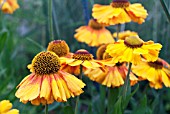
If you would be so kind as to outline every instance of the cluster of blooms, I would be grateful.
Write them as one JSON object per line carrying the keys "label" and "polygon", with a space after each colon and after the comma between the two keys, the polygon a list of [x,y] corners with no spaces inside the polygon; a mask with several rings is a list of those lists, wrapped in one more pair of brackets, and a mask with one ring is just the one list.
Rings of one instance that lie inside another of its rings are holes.
{"label": "cluster of blooms", "polygon": [[86,85],[81,80],[73,75],[80,75],[82,72],[92,80],[107,86],[108,87],[118,87],[123,85],[127,76],[128,68],[127,69],[128,64],[132,64],[132,70],[129,77],[131,85],[135,85],[139,80],[149,80],[150,86],[157,89],[162,87],[162,83],[168,87],[170,86],[169,65],[168,63],[158,57],[160,49],[163,48],[161,44],[150,41],[145,42],[140,38],[136,32],[126,31],[119,34],[118,41],[113,40],[117,37],[116,33],[112,34],[104,27],[106,26],[125,23],[132,21],[142,24],[147,16],[147,12],[142,5],[138,3],[134,4],[130,4],[129,0],[115,0],[109,5],[100,5],[98,4],[94,5],[92,14],[94,18],[90,20],[88,26],[82,26],[76,30],[76,34],[74,36],[78,41],[87,43],[90,46],[100,46],[96,52],[97,56],[96,60],[94,59],[92,54],[82,48],[74,53],[71,53],[69,47],[64,40],[55,40],[50,42],[47,48],[47,51],[41,52],[34,57],[31,64],[27,66],[30,70],[31,74],[25,77],[17,87],[18,89],[15,95],[19,98],[21,102],[26,103],[29,101],[34,105],[45,104],[51,104],[55,100],[59,102],[65,102],[69,98],[79,95],[83,92],[82,88]]}
{"label": "cluster of blooms", "polygon": [[[132,67],[129,78],[130,80],[130,84],[133,86],[141,80],[149,80],[150,86],[156,89],[162,88],[163,84],[167,87],[170,87],[170,67],[168,63],[158,57],[162,46],[161,44],[150,41],[145,42],[140,38],[136,32],[126,31],[119,33],[117,41],[113,40],[117,37],[116,33],[112,34],[104,27],[111,25],[121,24],[133,21],[142,24],[147,16],[147,12],[142,5],[138,3],[132,4],[127,0],[113,0],[110,5],[103,5],[95,4],[92,10],[93,11],[92,16],[95,18],[90,20],[88,26],[83,26],[77,29],[74,36],[78,41],[83,42],[91,46],[100,46],[96,52],[97,58],[95,61],[92,54],[82,48],[74,53],[71,53],[69,47],[64,40],[55,40],[50,42],[47,48],[47,51],[40,52],[33,58],[32,63],[27,66],[30,71],[32,73],[25,77],[17,87],[18,89],[15,95],[19,98],[21,102],[25,103],[30,102],[34,105],[46,104],[50,104],[55,101],[62,102],[66,102],[70,97],[74,97],[79,95],[83,93],[83,89],[85,85],[82,80],[73,75],[80,75],[82,72],[92,80],[102,84],[108,87],[118,87],[123,85],[127,76],[128,68],[126,67],[132,63]],[[0,0],[1,4],[2,0]],[[5,5],[1,8],[5,7]]]}
{"label": "cluster of blooms", "polygon": [[[95,19],[90,20],[88,26],[83,26],[77,29],[76,32],[75,37],[78,41],[83,42],[91,46],[100,46],[97,52],[97,59],[102,61],[104,72],[100,68],[92,69],[88,69],[83,73],[86,75],[92,80],[107,86],[108,87],[117,87],[123,85],[126,78],[129,62],[132,66],[130,76],[130,80],[131,86],[142,80],[148,80],[151,87],[158,89],[162,88],[163,84],[167,87],[170,87],[170,68],[168,63],[158,57],[160,51],[162,47],[162,45],[158,43],[154,43],[153,41],[149,41],[145,42],[139,37],[138,33],[129,31],[129,30],[118,33],[113,33],[113,35],[105,29],[105,26],[115,25],[118,24],[122,24],[133,21],[139,23],[137,24],[142,24],[145,20],[147,16],[147,12],[142,5],[138,3],[132,4],[127,0],[113,0],[110,5],[106,5],[94,4],[92,11],[92,15]],[[110,40],[114,38],[119,41]]]}

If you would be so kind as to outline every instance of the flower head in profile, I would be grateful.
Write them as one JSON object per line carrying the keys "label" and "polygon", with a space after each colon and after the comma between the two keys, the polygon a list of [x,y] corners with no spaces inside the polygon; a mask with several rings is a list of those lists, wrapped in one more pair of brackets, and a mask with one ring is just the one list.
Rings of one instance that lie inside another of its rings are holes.
{"label": "flower head in profile", "polygon": [[[104,73],[101,69],[98,68],[94,69],[89,69],[84,72],[84,74],[88,76],[90,79],[99,83],[108,87],[118,87],[123,85],[126,78],[126,77],[128,70],[128,69],[125,63],[118,63],[113,66],[107,66],[107,65],[104,67],[105,71]],[[138,81],[138,79],[131,71],[130,76],[130,82],[131,86],[135,85]]]}
{"label": "flower head in profile", "polygon": [[106,51],[109,55],[113,57],[111,61],[116,63],[119,62],[131,62],[132,64],[136,64],[140,63],[141,59],[144,58],[147,60],[145,61],[149,61],[153,62],[157,60],[158,58],[159,51],[161,50],[162,46],[162,45],[158,43],[154,43],[153,41],[149,41],[145,42],[137,36],[129,36],[131,37],[126,37],[125,40],[119,40],[113,44],[109,44],[107,47]]}
{"label": "flower head in profile", "polygon": [[142,80],[148,80],[150,84],[150,86],[156,89],[161,89],[163,87],[163,83],[166,87],[170,87],[170,66],[167,62],[160,58],[159,58],[154,62],[147,62],[144,60],[139,63],[141,64],[135,65],[132,66],[132,71]]}
{"label": "flower head in profile", "polygon": [[[125,38],[130,36],[134,36],[138,35],[137,32],[132,31],[128,30],[126,31],[120,32],[119,35],[118,39],[123,40],[125,40]],[[116,38],[117,38],[117,33],[115,33],[117,32],[113,33],[113,37]]]}
{"label": "flower head in profile", "polygon": [[39,105],[40,103],[45,104],[50,104],[54,102],[54,100],[55,100],[59,102],[63,102],[67,101],[68,98],[80,95],[83,91],[82,89],[85,85],[82,81],[75,77],[75,76],[63,71],[60,69],[61,65],[60,64],[60,60],[58,56],[53,52],[48,51],[46,52],[41,52],[34,57],[31,64],[30,68],[32,73],[24,78],[21,82],[17,87],[18,89],[15,95],[18,98],[20,98],[20,101],[24,103],[26,103],[29,101],[34,105]]}
{"label": "flower head in profile", "polygon": [[146,21],[145,20],[148,14],[146,10],[144,8],[140,3],[136,3],[132,4],[127,0],[113,0],[111,4],[110,2],[110,5],[105,5],[95,4],[93,7],[92,11],[92,15],[98,22],[102,24],[109,25],[121,24],[133,21],[139,23],[137,24],[141,24]]}
{"label": "flower head in profile", "polygon": [[96,19],[91,19],[88,24],[87,26],[81,26],[80,28],[76,29],[76,34],[74,36],[78,41],[83,42],[84,42],[90,46],[98,46],[104,44],[110,43],[114,43],[114,40],[111,33],[102,25],[97,22]]}
{"label": "flower head in profile", "polygon": [[0,7],[3,12],[6,13],[12,14],[15,10],[19,8],[19,6],[17,2],[17,0],[0,0]]}
{"label": "flower head in profile", "polygon": [[[127,76],[128,69],[125,62],[124,63],[108,64],[107,61],[109,61],[112,57],[102,50],[104,46],[100,46],[102,47],[99,47],[97,51],[99,53],[96,55],[103,55],[102,59],[104,59],[100,62],[105,65],[103,69],[104,69],[104,73],[100,68],[92,69],[88,69],[83,73],[87,76],[92,80],[97,82],[108,87],[118,87],[123,85],[124,83],[125,78],[126,80],[126,74]],[[138,80],[135,75],[131,72],[130,75],[130,84],[133,85],[137,83],[138,81]]]}
{"label": "flower head in profile", "polygon": [[11,109],[12,107],[12,102],[11,104],[9,100],[3,100],[1,101],[0,102],[0,114],[19,114],[19,110],[15,109]]}
{"label": "flower head in profile", "polygon": [[88,52],[87,50],[81,49],[77,51],[72,55],[72,57],[70,58],[66,57],[62,57],[60,58],[63,64],[62,63],[62,67],[63,65],[65,66],[61,68],[64,70],[64,68],[67,72],[72,73],[77,75],[80,74],[80,67],[82,64],[83,68],[84,69],[89,68],[94,69],[100,67],[102,67],[102,64],[98,61],[93,59],[93,55]]}
{"label": "flower head in profile", "polygon": [[47,51],[52,51],[53,52],[60,57],[65,56],[67,56],[69,53],[69,49],[70,51],[68,44],[63,40],[56,40],[52,41],[48,44]]}

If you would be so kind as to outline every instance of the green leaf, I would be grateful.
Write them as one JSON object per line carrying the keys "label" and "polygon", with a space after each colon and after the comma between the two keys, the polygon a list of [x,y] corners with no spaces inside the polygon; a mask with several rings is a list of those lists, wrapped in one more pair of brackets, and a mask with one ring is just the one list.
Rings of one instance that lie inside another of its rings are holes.
{"label": "green leaf", "polygon": [[108,113],[111,114],[123,114],[122,109],[122,97],[121,95],[115,104],[113,108],[114,109],[112,113]]}
{"label": "green leaf", "polygon": [[[119,88],[109,88],[108,99],[108,105],[107,103],[108,107],[107,111],[108,109],[107,114],[112,114],[112,113],[114,109],[113,107],[115,106],[116,100],[117,102],[119,101],[118,97],[119,93]],[[117,100],[118,99],[118,101]]]}
{"label": "green leaf", "polygon": [[102,114],[106,113],[105,112],[105,107],[106,109],[105,105],[106,91],[106,87],[102,85],[100,85],[100,104],[98,105],[99,109],[98,107],[99,111],[99,113]]}
{"label": "green leaf", "polygon": [[0,53],[3,49],[7,38],[8,33],[6,32],[2,32],[0,35]]}
{"label": "green leaf", "polygon": [[164,0],[160,0],[160,2],[167,17],[170,24],[170,13],[168,9],[167,5]]}
{"label": "green leaf", "polygon": [[48,111],[51,111],[59,107],[61,103],[55,102],[51,105],[49,105]]}
{"label": "green leaf", "polygon": [[8,77],[3,81],[1,82],[0,87],[0,91],[1,89],[0,94],[1,94],[3,89],[7,89],[6,88],[10,81],[12,77],[10,77],[12,76]]}
{"label": "green leaf", "polygon": [[[92,111],[92,106],[90,104],[88,108],[88,113],[86,114],[94,114]],[[86,113],[86,112],[85,111],[85,113]]]}
{"label": "green leaf", "polygon": [[47,50],[45,48],[30,38],[27,38],[25,39],[32,43],[36,46],[42,51]]}
{"label": "green leaf", "polygon": [[73,108],[70,106],[65,106],[62,110],[63,113],[61,114],[74,114]]}
{"label": "green leaf", "polygon": [[127,96],[125,100],[123,100],[122,104],[123,102],[123,109],[125,110],[132,96],[136,93],[139,88],[139,84],[137,84],[137,86],[135,90],[129,95]]}
{"label": "green leaf", "polygon": [[147,102],[147,98],[145,94],[144,97],[140,99],[140,102],[139,103],[135,108],[132,113],[133,114],[146,114]]}

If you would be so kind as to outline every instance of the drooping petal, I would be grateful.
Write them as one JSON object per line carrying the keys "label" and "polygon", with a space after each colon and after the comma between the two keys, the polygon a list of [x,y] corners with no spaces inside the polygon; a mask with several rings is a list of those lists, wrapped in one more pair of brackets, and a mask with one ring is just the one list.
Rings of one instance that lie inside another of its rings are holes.
{"label": "drooping petal", "polygon": [[139,24],[143,24],[141,23],[145,22],[145,20],[147,16],[148,15],[147,10],[145,10],[143,6],[141,4],[137,3],[133,4],[130,5],[130,6],[125,9],[130,17],[133,21],[138,23]]}
{"label": "drooping petal", "polygon": [[35,75],[31,80],[29,80],[28,84],[24,85],[20,85],[20,86],[15,95],[16,95],[16,97],[20,98],[25,101],[29,100],[30,101],[38,97],[40,92],[41,82],[41,78],[43,77]]}
{"label": "drooping petal", "polygon": [[[42,78],[42,82],[40,94],[40,98],[42,98],[42,97],[47,100],[50,98],[51,88],[50,84],[51,86],[50,82],[51,84],[50,78],[47,74],[47,77],[45,74]],[[45,88],[45,89],[44,90],[44,88]]]}
{"label": "drooping petal", "polygon": [[74,60],[73,62],[69,63],[67,63],[71,66],[76,66],[82,64],[83,61],[81,60]]}
{"label": "drooping petal", "polygon": [[58,76],[56,76],[52,75],[51,78],[51,79],[52,93],[54,97],[55,100],[61,102],[62,101],[60,92],[58,87],[57,84],[56,80],[58,80]]}

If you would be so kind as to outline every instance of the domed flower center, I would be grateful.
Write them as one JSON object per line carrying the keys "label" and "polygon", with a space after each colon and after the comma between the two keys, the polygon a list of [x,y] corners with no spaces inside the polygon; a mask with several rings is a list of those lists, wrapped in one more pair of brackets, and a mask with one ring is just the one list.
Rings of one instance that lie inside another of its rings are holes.
{"label": "domed flower center", "polygon": [[87,50],[81,49],[79,50],[74,53],[72,58],[75,59],[84,61],[85,60],[92,60],[93,59],[93,55],[88,52]]}
{"label": "domed flower center", "polygon": [[111,4],[112,7],[117,8],[125,8],[129,6],[130,4],[128,0],[113,0],[113,2]]}
{"label": "domed flower center", "polygon": [[55,53],[51,52],[41,52],[35,56],[32,61],[32,65],[33,71],[34,72],[37,74],[41,75],[48,74],[52,74],[58,72],[58,71],[60,68],[60,62],[59,58]]}
{"label": "domed flower center", "polygon": [[103,55],[103,60],[108,59],[113,57],[111,56],[107,53],[105,52]]}
{"label": "domed flower center", "polygon": [[158,61],[152,62],[148,62],[148,63],[150,66],[155,68],[156,69],[162,69],[163,65],[163,61],[162,63],[161,59],[156,60]]}
{"label": "domed flower center", "polygon": [[47,51],[51,51],[58,55],[59,57],[66,56],[69,52],[69,48],[67,44],[64,40],[54,40],[55,41],[51,41],[49,44],[47,48]]}
{"label": "domed flower center", "polygon": [[99,30],[103,28],[105,26],[102,26],[102,25],[98,23],[96,19],[91,19],[88,24],[88,26],[89,26],[94,29]]}
{"label": "domed flower center", "polygon": [[143,40],[141,39],[137,36],[128,36],[130,37],[126,37],[124,41],[124,44],[128,47],[133,48],[137,48],[142,46],[143,44]]}
{"label": "domed flower center", "polygon": [[102,60],[103,59],[103,55],[105,52],[107,45],[101,45],[97,50],[96,55],[97,59]]}

